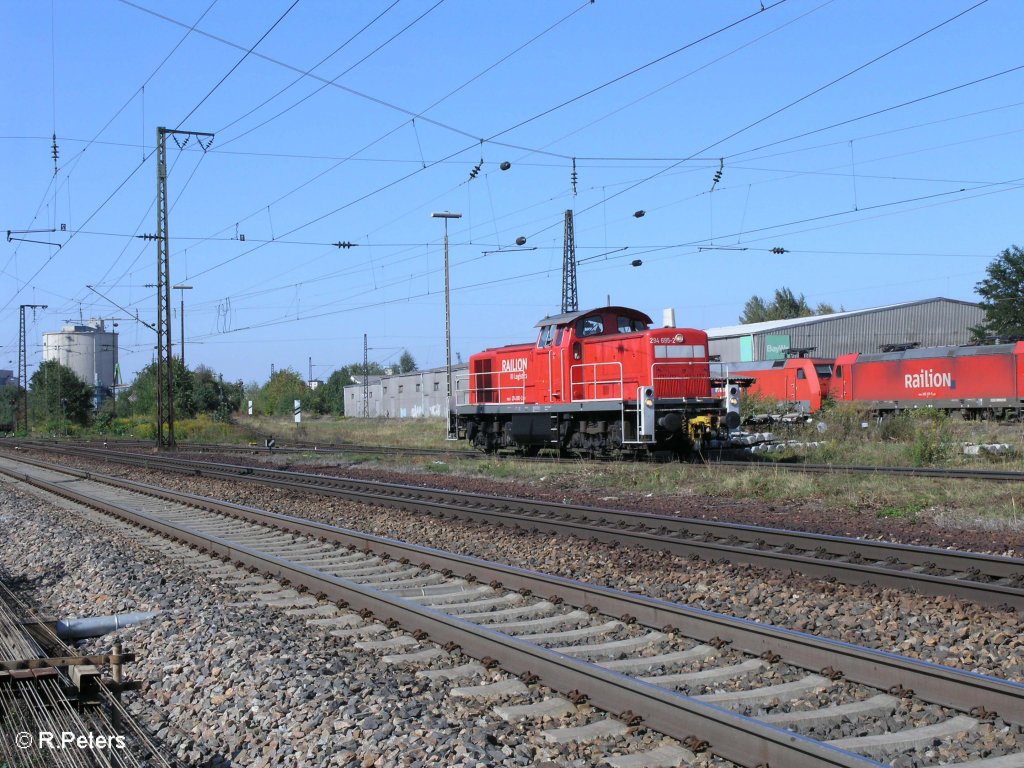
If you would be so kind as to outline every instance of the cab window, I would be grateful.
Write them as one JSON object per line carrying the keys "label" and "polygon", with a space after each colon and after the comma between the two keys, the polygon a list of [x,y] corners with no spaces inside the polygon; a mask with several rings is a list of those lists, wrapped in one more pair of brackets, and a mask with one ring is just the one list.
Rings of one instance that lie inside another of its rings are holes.
{"label": "cab window", "polygon": [[797,373],[796,378],[799,380],[805,380],[806,378],[806,374],[805,370],[801,368],[797,370]]}
{"label": "cab window", "polygon": [[843,378],[843,367],[840,365],[835,368],[835,370],[834,374],[836,378]]}
{"label": "cab window", "polygon": [[538,348],[545,348],[551,346],[554,336],[554,326],[552,325],[542,327],[537,344]]}
{"label": "cab window", "polygon": [[598,335],[604,333],[604,326],[603,319],[599,314],[581,319],[577,325],[577,335],[582,337]]}
{"label": "cab window", "polygon": [[639,319],[621,316],[617,316],[617,321],[618,333],[627,333],[643,331],[647,329],[645,322]]}

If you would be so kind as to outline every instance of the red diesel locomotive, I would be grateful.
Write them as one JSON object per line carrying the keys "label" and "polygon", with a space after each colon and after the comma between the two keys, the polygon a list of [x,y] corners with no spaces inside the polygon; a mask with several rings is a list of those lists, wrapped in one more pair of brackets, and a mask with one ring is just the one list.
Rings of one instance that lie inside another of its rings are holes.
{"label": "red diesel locomotive", "polygon": [[539,322],[537,341],[486,350],[469,358],[468,378],[457,383],[454,411],[458,434],[487,453],[509,447],[531,455],[543,448],[594,455],[623,452],[671,451],[681,455],[706,436],[722,428],[735,428],[739,423],[739,386],[711,378],[706,333],[697,329],[651,328],[651,318],[639,311],[617,305],[547,317]]}

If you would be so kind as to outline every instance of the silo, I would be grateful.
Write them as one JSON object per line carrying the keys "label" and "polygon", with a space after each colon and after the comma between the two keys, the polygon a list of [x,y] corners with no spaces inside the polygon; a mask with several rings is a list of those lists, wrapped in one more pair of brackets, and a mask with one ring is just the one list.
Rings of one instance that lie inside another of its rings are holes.
{"label": "silo", "polygon": [[43,333],[43,360],[55,361],[70,369],[84,382],[95,389],[94,405],[98,408],[105,398],[112,395],[118,358],[117,349],[117,333],[105,331],[103,319],[91,319],[82,324],[65,325],[60,332]]}

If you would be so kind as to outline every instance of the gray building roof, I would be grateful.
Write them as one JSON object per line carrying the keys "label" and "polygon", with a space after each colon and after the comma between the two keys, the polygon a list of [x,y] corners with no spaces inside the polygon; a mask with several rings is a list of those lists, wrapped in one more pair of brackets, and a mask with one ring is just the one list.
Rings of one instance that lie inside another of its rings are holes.
{"label": "gray building roof", "polygon": [[828,314],[728,326],[707,329],[708,338],[726,338],[736,336],[745,336],[785,329],[804,326],[854,316],[922,305],[938,302],[946,302],[974,307],[978,306],[977,303],[939,297],[932,298],[862,309],[846,311]]}

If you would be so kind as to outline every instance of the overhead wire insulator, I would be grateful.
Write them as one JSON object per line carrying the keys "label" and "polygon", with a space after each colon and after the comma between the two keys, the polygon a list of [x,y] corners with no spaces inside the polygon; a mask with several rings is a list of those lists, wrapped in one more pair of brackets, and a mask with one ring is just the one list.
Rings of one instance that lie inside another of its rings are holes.
{"label": "overhead wire insulator", "polygon": [[575,197],[577,193],[577,186],[578,176],[576,168],[576,159],[574,156],[572,159],[572,168],[571,177],[572,193]]}
{"label": "overhead wire insulator", "polygon": [[54,163],[54,176],[58,175],[58,167],[59,149],[55,133],[52,136],[52,156]]}
{"label": "overhead wire insulator", "polygon": [[718,169],[715,173],[713,178],[713,182],[710,190],[708,191],[713,191],[715,187],[721,180],[724,167],[724,158],[720,158],[720,165]]}
{"label": "overhead wire insulator", "polygon": [[355,244],[351,242],[347,241],[340,241],[334,244],[336,248],[343,249],[348,249],[352,248]]}
{"label": "overhead wire insulator", "polygon": [[774,247],[771,249],[771,253],[779,255],[781,255],[787,252],[785,248],[781,247]]}
{"label": "overhead wire insulator", "polygon": [[481,158],[479,162],[471,171],[469,175],[469,179],[472,180],[476,178],[480,171],[484,163],[483,154],[483,148],[484,140],[480,139]]}

